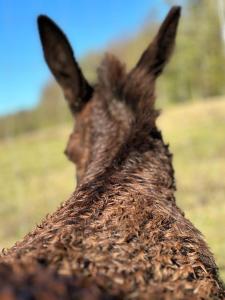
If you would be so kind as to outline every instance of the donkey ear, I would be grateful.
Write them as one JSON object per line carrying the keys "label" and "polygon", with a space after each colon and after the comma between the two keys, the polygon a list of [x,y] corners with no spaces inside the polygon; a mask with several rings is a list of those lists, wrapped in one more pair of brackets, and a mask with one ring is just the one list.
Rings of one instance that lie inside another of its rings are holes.
{"label": "donkey ear", "polygon": [[65,35],[64,34],[53,21],[46,16],[38,16],[38,24],[39,32],[44,54],[45,59],[49,67],[55,78],[62,88],[64,93],[65,97],[68,101],[69,106],[72,112],[75,113],[81,110],[83,106],[90,98],[92,93],[92,89],[83,75],[74,57],[72,49]]}
{"label": "donkey ear", "polygon": [[172,7],[164,21],[161,26],[157,34],[152,42],[142,55],[138,63],[137,64],[136,68],[141,68],[146,70],[150,74],[156,77],[162,72],[172,53],[175,43],[175,39],[179,20],[181,11],[181,7],[177,6]]}

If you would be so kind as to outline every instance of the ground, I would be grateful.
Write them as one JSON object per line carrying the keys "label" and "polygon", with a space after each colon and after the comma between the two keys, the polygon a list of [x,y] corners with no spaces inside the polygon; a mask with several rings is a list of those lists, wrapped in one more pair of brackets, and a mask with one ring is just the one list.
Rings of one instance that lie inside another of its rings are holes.
{"label": "ground", "polygon": [[[161,115],[158,121],[159,126],[162,130],[164,138],[170,144],[170,148],[174,155],[174,164],[176,172],[177,186],[178,191],[176,195],[178,204],[184,209],[186,215],[202,232],[215,256],[223,277],[225,281],[225,262],[224,258],[225,248],[225,236],[224,232],[225,224],[225,114],[225,98],[218,98],[207,101],[199,101],[166,109]],[[48,213],[53,211],[61,201],[66,200],[75,188],[75,171],[73,165],[64,157],[63,152],[72,124],[66,124],[65,125],[53,128],[41,130],[31,134],[25,134],[16,138],[0,141],[0,167],[1,171],[0,190],[0,248],[11,246],[17,240],[23,237],[25,233],[31,229]]]}

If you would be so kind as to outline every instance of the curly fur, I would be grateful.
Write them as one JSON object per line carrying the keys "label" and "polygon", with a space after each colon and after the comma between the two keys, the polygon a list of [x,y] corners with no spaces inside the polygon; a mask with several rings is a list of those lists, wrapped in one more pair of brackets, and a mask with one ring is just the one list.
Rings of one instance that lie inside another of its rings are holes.
{"label": "curly fur", "polygon": [[[213,256],[200,233],[177,206],[174,195],[175,189],[174,171],[172,165],[172,157],[156,124],[157,112],[154,107],[154,85],[156,77],[168,57],[163,57],[163,53],[171,54],[172,45],[158,54],[154,51],[158,46],[156,41],[163,40],[159,37],[154,40],[152,47],[148,48],[156,63],[151,62],[148,68],[142,67],[143,60],[127,75],[124,66],[113,56],[107,55],[98,71],[99,80],[90,99],[85,104],[80,111],[75,113],[76,125],[68,143],[66,153],[73,162],[77,163],[79,183],[74,193],[55,212],[50,215],[21,241],[2,254],[0,267],[0,299],[111,299],[181,299],[224,299],[224,291]],[[170,18],[175,18],[174,22],[177,26],[178,9],[174,8],[160,30],[160,36],[165,30],[167,44],[171,38],[171,33],[176,31]],[[173,27],[168,31],[165,24]],[[146,60],[149,55],[145,54],[142,59]],[[46,294],[39,294],[43,288]]]}

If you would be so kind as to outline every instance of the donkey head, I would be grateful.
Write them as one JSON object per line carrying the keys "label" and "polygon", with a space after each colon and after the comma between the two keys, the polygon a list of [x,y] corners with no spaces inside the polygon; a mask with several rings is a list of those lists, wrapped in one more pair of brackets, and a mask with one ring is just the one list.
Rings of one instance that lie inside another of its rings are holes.
{"label": "donkey head", "polygon": [[[74,56],[73,51],[65,35],[52,20],[45,16],[39,16],[38,21],[39,31],[44,53],[45,59],[49,67],[57,81],[62,88],[70,109],[76,122],[74,129],[69,139],[65,153],[71,161],[77,165],[77,175],[80,180],[85,175],[87,176],[100,171],[101,168],[106,168],[110,164],[118,151],[125,142],[132,135],[143,135],[145,131],[149,135],[154,135],[156,131],[155,119],[156,113],[154,109],[154,88],[156,79],[163,70],[171,55],[175,43],[175,39],[180,13],[180,7],[173,7],[168,14],[152,42],[144,52],[135,67],[127,74],[124,65],[119,62],[114,56],[107,54],[98,70],[98,82],[95,86],[91,86],[85,78]],[[143,128],[147,127],[147,131]]]}

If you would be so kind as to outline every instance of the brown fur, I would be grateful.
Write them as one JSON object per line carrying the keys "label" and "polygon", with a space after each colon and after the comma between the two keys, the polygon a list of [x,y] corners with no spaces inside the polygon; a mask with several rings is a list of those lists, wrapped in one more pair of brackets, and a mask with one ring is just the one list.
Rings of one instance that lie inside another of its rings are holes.
{"label": "brown fur", "polygon": [[[154,108],[154,87],[156,78],[160,74],[172,51],[179,17],[180,9],[175,7],[171,11],[161,27],[155,39],[143,55],[135,68],[127,75],[124,66],[113,56],[107,55],[98,72],[98,82],[89,99],[84,99],[84,105],[80,103],[75,112],[76,125],[67,145],[66,153],[72,161],[76,163],[79,182],[77,189],[68,200],[63,203],[56,212],[45,218],[41,225],[10,249],[3,254],[2,260],[7,268],[15,270],[6,272],[0,267],[0,274],[7,274],[6,283],[14,296],[0,299],[20,299],[14,289],[18,284],[26,290],[30,289],[32,296],[40,288],[46,288],[46,293],[53,294],[52,299],[91,299],[86,293],[96,294],[96,299],[101,299],[104,295],[126,299],[224,299],[224,290],[218,276],[218,270],[213,257],[200,233],[177,206],[174,197],[175,187],[174,174],[170,153],[156,125],[157,112]],[[42,16],[40,26],[50,26],[52,35],[51,43],[62,41],[68,43],[65,37],[52,22]],[[41,36],[47,62],[51,61],[50,68],[55,68],[51,56],[48,39],[42,28]],[[85,282],[84,296],[68,296],[68,289],[72,288],[75,294],[84,286]],[[61,86],[65,89],[65,83],[57,72],[53,72]],[[61,288],[57,297],[53,292],[54,288],[58,281]],[[31,272],[35,278],[31,285],[27,286]],[[0,297],[5,292],[0,284]],[[68,90],[70,80],[68,75],[66,86]],[[46,299],[38,296],[26,299]],[[42,271],[46,282],[46,286],[41,277]],[[71,62],[71,49],[68,62]],[[70,107],[72,97],[68,100]],[[54,54],[56,60],[59,53]]]}

